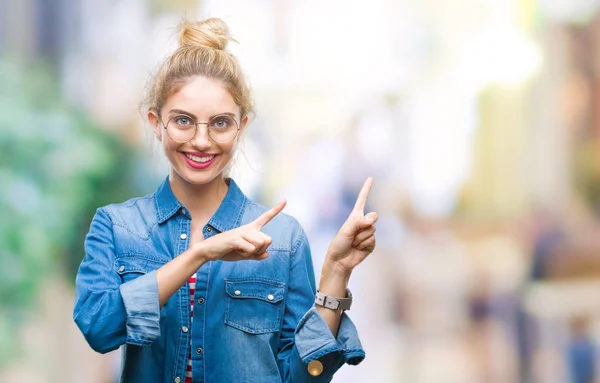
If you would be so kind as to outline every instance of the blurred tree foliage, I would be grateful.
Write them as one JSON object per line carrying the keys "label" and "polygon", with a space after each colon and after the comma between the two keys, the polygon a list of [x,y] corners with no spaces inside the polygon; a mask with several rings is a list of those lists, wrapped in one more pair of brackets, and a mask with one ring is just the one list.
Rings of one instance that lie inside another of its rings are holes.
{"label": "blurred tree foliage", "polygon": [[97,126],[81,111],[67,104],[60,96],[60,89],[52,70],[40,64],[31,65],[0,58],[0,366],[8,361],[18,348],[18,326],[35,312],[34,301],[36,294],[50,276],[66,276],[73,284],[77,268],[83,256],[83,241],[96,208],[109,203],[125,200],[140,191],[134,183],[135,151],[107,132]]}

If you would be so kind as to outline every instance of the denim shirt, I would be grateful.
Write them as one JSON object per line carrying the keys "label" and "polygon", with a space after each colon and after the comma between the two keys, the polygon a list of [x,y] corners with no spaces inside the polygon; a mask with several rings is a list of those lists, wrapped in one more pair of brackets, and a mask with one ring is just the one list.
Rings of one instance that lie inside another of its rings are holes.
{"label": "denim shirt", "polygon": [[[233,262],[219,261],[208,262],[197,271],[194,312],[194,320],[190,321],[190,299],[189,284],[185,284],[160,308],[156,270],[187,249],[189,245],[191,224],[190,212],[175,198],[167,178],[154,194],[97,209],[85,241],[85,255],[77,274],[74,319],[90,346],[97,352],[105,353],[123,346],[121,382],[134,383],[170,382],[179,383],[184,381],[191,341],[193,382],[328,382],[343,364],[359,364],[365,356],[355,327],[347,315],[343,314],[336,339],[314,306],[315,281],[310,249],[305,233],[297,221],[282,212],[261,230],[272,237],[268,259],[259,261],[251,260]],[[202,229],[206,238],[251,222],[268,209],[248,199],[231,178],[227,195],[214,215]],[[316,359],[323,364],[323,372],[315,377],[308,372],[308,364]]]}

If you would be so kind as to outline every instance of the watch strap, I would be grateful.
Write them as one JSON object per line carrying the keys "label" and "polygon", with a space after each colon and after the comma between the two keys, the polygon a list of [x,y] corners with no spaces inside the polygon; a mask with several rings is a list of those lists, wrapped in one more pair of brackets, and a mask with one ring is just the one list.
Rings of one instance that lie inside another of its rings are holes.
{"label": "watch strap", "polygon": [[346,290],[347,298],[343,298],[330,296],[326,295],[318,290],[315,297],[315,304],[321,306],[334,310],[350,310],[352,302],[352,295],[349,289]]}

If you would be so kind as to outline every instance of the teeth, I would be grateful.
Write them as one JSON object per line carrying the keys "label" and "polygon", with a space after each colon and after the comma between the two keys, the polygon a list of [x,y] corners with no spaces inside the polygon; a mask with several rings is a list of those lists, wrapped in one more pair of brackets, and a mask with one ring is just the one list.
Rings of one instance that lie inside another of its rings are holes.
{"label": "teeth", "polygon": [[208,162],[214,158],[214,155],[201,157],[196,156],[186,153],[185,156],[193,161],[201,163],[205,163]]}

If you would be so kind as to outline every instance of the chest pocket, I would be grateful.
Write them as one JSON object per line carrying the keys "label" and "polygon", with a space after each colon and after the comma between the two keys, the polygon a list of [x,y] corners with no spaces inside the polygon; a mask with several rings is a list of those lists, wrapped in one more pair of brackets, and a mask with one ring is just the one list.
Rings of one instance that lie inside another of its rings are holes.
{"label": "chest pocket", "polygon": [[123,282],[127,282],[147,273],[157,269],[166,263],[166,261],[142,254],[132,253],[117,256],[114,265],[114,271],[119,274]]}
{"label": "chest pocket", "polygon": [[284,299],[285,284],[277,281],[267,279],[247,278],[241,279],[226,279],[225,284],[226,294],[225,323],[230,326],[252,334],[258,334],[272,332],[276,332],[280,330],[284,306],[283,297]]}

